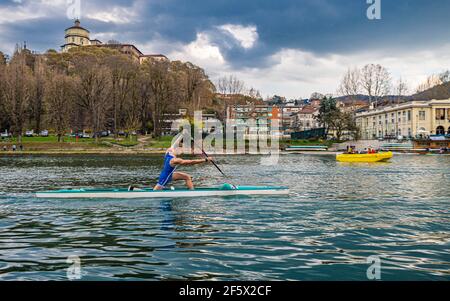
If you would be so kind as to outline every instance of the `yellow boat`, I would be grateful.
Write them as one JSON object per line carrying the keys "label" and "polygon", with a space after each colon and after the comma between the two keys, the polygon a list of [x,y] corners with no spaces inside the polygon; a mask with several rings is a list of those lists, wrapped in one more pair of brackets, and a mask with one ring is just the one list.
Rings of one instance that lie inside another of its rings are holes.
{"label": "yellow boat", "polygon": [[338,162],[355,162],[368,163],[386,161],[392,158],[394,153],[390,152],[379,152],[381,153],[369,154],[338,154],[336,158]]}

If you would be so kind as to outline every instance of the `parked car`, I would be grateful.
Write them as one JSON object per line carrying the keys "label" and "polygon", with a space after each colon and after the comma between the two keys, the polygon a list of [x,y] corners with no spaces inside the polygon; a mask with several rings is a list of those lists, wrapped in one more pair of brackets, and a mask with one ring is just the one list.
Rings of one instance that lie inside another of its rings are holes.
{"label": "parked car", "polygon": [[40,132],[40,136],[43,137],[48,137],[49,135],[49,131],[48,130],[44,130]]}
{"label": "parked car", "polygon": [[0,134],[0,137],[4,139],[5,138],[9,138],[11,137],[11,133],[10,133],[7,131],[3,132]]}
{"label": "parked car", "polygon": [[100,131],[102,132],[98,132],[93,135],[93,138],[98,137],[107,137],[109,136],[109,132],[107,131]]}
{"label": "parked car", "polygon": [[34,135],[34,130],[28,130],[25,132],[25,136],[28,137],[33,137]]}
{"label": "parked car", "polygon": [[70,134],[70,137],[79,138],[81,139],[90,138],[90,135],[86,133],[80,132],[76,132],[78,133],[74,133]]}

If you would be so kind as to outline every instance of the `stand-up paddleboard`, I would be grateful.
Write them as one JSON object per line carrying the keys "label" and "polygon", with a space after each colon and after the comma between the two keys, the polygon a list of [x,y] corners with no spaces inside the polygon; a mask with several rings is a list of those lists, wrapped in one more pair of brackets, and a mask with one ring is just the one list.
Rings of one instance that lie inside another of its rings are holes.
{"label": "stand-up paddleboard", "polygon": [[39,198],[64,199],[131,199],[162,198],[184,198],[201,197],[216,196],[220,197],[231,196],[283,195],[289,194],[289,190],[287,187],[241,186],[224,185],[216,188],[198,188],[194,190],[182,189],[168,189],[159,191],[155,191],[151,188],[145,189],[140,189],[136,188],[133,190],[117,188],[105,189],[84,189],[62,190],[37,192],[36,195]]}

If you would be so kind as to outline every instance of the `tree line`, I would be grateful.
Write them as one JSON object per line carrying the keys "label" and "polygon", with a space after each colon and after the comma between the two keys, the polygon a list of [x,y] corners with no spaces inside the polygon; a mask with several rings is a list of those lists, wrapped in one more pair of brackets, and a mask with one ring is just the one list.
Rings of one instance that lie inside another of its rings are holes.
{"label": "tree line", "polygon": [[[377,105],[382,98],[390,95],[395,96],[398,101],[411,92],[411,89],[406,81],[400,77],[395,81],[386,67],[378,64],[369,64],[361,68],[349,68],[342,78],[338,90],[338,94],[345,96],[355,96],[361,94],[369,95],[369,102]],[[414,93],[419,93],[427,90],[439,85],[450,82],[450,71],[448,70],[437,74],[429,76],[425,81],[417,86]]]}
{"label": "tree line", "polygon": [[46,128],[54,131],[60,141],[66,133],[87,130],[97,133],[108,129],[117,135],[119,131],[139,131],[152,133],[156,138],[162,135],[167,114],[177,113],[180,108],[187,109],[189,113],[198,110],[214,110],[214,100],[215,87],[203,69],[193,64],[176,61],[150,59],[142,64],[128,56],[112,49],[86,46],[72,49],[66,53],[48,52],[42,55],[36,55],[25,49],[18,49],[8,61],[0,54],[0,129],[7,129],[21,140],[24,129],[34,129],[37,133]]}

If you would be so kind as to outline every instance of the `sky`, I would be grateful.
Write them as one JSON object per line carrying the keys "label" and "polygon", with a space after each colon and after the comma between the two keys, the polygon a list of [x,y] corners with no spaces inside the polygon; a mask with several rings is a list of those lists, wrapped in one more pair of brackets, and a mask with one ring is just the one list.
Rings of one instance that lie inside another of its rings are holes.
{"label": "sky", "polygon": [[[245,82],[247,88],[256,88],[265,96],[277,94],[289,98],[307,98],[314,92],[335,94],[342,76],[348,68],[361,67],[370,63],[381,64],[390,70],[394,83],[400,77],[407,82],[411,93],[427,76],[450,69],[450,1],[446,0],[231,0],[60,0],[0,0],[0,51],[11,54],[16,44],[26,41],[28,48],[40,52],[50,49],[59,50],[64,41],[64,29],[71,26],[75,17],[79,17],[83,26],[91,31],[91,39],[96,38],[106,42],[111,39],[134,44],[145,54],[164,54],[172,60],[190,61],[204,68],[214,83],[221,76],[234,75]],[[373,12],[372,1],[380,1],[380,19],[369,19],[367,11]]]}

